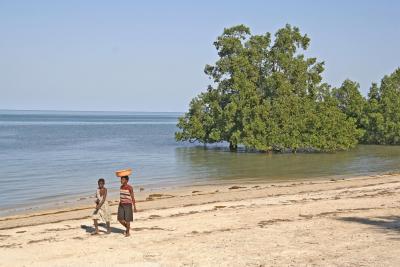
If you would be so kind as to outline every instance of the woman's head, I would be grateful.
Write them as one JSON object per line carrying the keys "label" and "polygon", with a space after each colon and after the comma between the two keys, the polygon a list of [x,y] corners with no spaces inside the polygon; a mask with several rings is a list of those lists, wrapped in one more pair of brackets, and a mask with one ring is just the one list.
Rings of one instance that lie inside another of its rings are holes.
{"label": "woman's head", "polygon": [[101,178],[98,180],[98,184],[99,188],[103,188],[105,184],[105,179],[103,178]]}
{"label": "woman's head", "polygon": [[129,180],[129,176],[122,176],[121,179],[121,184],[127,184]]}

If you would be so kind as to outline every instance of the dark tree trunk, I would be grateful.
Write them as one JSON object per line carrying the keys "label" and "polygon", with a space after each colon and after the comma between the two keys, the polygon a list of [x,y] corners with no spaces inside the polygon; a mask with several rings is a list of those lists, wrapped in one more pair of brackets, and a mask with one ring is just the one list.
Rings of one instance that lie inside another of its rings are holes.
{"label": "dark tree trunk", "polygon": [[230,151],[235,152],[233,151],[237,151],[237,145],[232,143],[230,143],[229,146]]}

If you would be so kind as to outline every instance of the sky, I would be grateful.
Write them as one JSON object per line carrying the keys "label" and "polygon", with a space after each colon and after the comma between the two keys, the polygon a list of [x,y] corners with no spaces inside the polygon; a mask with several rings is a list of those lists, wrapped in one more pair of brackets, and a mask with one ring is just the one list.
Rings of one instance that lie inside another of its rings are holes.
{"label": "sky", "polygon": [[366,95],[372,82],[379,82],[382,77],[400,67],[400,1],[341,1],[313,0],[293,1],[141,1],[11,1],[0,0],[0,109],[107,111],[160,111],[181,112],[186,111],[190,100],[205,89],[210,81],[203,71],[205,64],[213,64],[217,59],[216,50],[212,44],[224,28],[240,24],[248,25],[254,34],[273,33],[287,23],[298,27],[312,39],[307,55],[325,62],[324,81],[338,87],[347,77],[360,83],[362,94]]}

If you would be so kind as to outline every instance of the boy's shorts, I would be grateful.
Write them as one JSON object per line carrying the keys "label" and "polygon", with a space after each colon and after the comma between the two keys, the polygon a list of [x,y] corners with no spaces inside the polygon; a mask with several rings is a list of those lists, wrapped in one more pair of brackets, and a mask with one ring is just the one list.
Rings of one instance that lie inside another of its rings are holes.
{"label": "boy's shorts", "polygon": [[118,214],[117,216],[118,220],[122,220],[132,222],[133,220],[133,215],[132,204],[128,204],[126,205],[120,204],[118,207]]}

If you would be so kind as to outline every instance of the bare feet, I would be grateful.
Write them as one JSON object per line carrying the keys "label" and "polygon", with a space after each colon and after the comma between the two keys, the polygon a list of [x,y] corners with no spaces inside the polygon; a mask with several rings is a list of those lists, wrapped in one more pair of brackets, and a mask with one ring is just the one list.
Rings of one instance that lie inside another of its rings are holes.
{"label": "bare feet", "polygon": [[98,229],[97,231],[96,231],[90,234],[93,235],[98,235],[99,233]]}

